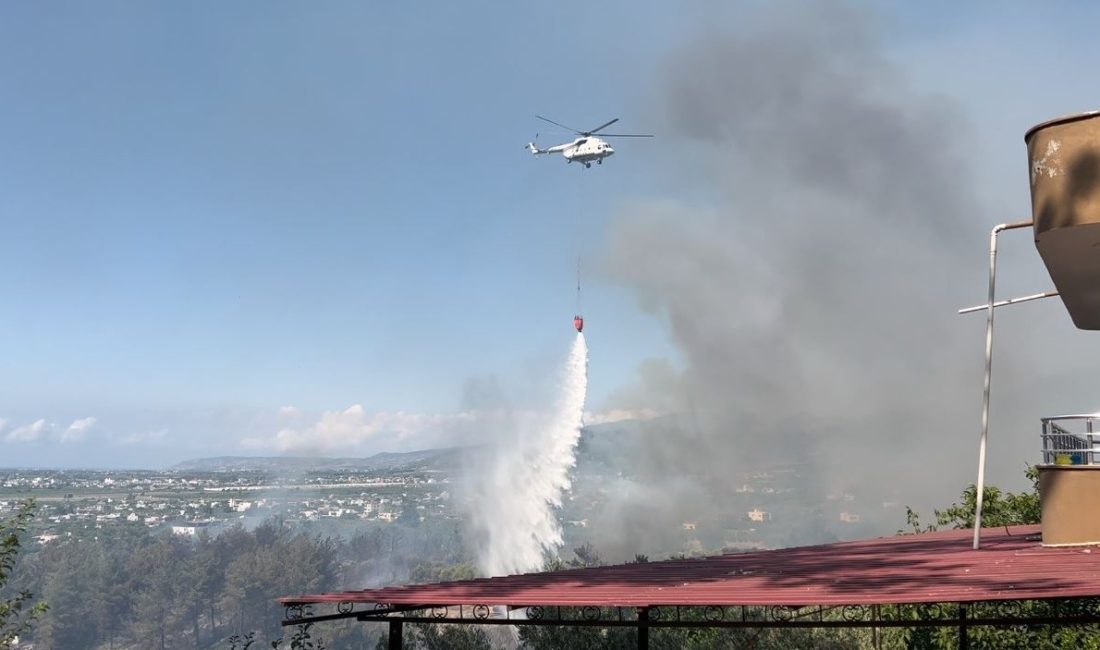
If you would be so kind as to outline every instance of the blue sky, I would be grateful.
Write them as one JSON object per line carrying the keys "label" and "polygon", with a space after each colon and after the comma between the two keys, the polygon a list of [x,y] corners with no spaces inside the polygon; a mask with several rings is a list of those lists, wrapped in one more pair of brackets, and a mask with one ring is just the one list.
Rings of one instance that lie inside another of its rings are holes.
{"label": "blue sky", "polygon": [[[0,5],[0,420],[0,465],[164,465],[193,456],[279,451],[265,442],[291,422],[303,429],[338,413],[379,434],[347,452],[364,453],[440,441],[417,427],[449,422],[461,411],[467,381],[492,377],[512,403],[531,409],[544,400],[570,341],[575,260],[585,259],[584,309],[592,352],[590,407],[595,412],[616,408],[614,397],[648,357],[677,358],[660,318],[641,310],[633,293],[601,275],[600,260],[608,219],[622,204],[684,192],[665,180],[671,162],[661,140],[622,142],[610,163],[585,173],[554,158],[531,159],[521,146],[538,131],[543,144],[566,137],[534,119],[536,113],[585,128],[619,116],[625,131],[655,130],[654,85],[666,54],[703,31],[737,26],[738,5],[605,3],[160,3],[107,2],[66,4],[12,2]],[[1099,48],[1090,32],[1098,11],[1084,4],[1042,9],[1023,3],[986,10],[945,3],[891,3],[877,6],[889,52],[920,90],[959,104],[973,124],[977,177],[991,214],[1028,210],[1022,134],[1029,125],[1056,115],[1097,107],[1088,68]],[[1009,271],[1006,291],[1044,283],[1035,254],[1021,247],[1018,280]],[[976,263],[975,298],[981,300],[982,275]],[[387,426],[408,427],[409,436],[390,435]]]}

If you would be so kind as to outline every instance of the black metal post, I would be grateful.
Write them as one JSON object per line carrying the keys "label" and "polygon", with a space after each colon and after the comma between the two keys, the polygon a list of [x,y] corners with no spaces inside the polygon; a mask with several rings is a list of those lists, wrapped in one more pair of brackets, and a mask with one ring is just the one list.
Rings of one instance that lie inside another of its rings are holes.
{"label": "black metal post", "polygon": [[638,650],[648,650],[649,646],[649,612],[647,607],[638,608]]}
{"label": "black metal post", "polygon": [[[877,626],[872,628],[872,643],[874,650],[881,650],[879,629]],[[872,608],[873,616],[876,621],[882,620],[881,617],[880,604],[875,604]]]}
{"label": "black metal post", "polygon": [[388,650],[402,650],[403,621],[399,619],[389,619],[388,646]]}
{"label": "black metal post", "polygon": [[968,650],[968,635],[967,612],[967,605],[964,603],[959,603],[959,650]]}

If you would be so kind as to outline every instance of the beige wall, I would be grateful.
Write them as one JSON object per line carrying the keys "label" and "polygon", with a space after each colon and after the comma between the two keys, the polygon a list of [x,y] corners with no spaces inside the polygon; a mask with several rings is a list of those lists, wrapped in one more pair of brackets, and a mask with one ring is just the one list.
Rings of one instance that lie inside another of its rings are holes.
{"label": "beige wall", "polygon": [[1039,471],[1039,489],[1041,505],[1042,531],[1042,544],[1047,545],[1100,544],[1100,466],[1040,466]]}

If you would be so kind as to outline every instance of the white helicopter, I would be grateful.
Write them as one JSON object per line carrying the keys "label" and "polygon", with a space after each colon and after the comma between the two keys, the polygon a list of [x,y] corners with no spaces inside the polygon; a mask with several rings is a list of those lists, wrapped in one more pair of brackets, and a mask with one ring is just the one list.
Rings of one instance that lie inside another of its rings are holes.
{"label": "white helicopter", "polygon": [[588,131],[580,131],[537,115],[538,119],[573,132],[581,136],[571,142],[550,147],[546,149],[540,149],[533,143],[528,143],[525,148],[535,155],[561,153],[568,163],[576,162],[583,163],[585,168],[590,168],[592,163],[602,164],[603,159],[613,155],[616,151],[602,138],[609,137],[654,137],[650,134],[601,134],[601,137],[594,137],[596,133],[618,121],[620,118],[615,118],[596,128]]}

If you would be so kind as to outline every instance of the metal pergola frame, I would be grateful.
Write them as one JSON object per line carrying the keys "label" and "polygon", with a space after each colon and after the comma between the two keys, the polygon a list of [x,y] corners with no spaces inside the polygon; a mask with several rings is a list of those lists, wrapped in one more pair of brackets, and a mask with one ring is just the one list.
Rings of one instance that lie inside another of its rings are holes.
{"label": "metal pergola frame", "polygon": [[633,628],[638,629],[638,649],[648,649],[649,629],[675,628],[805,629],[810,628],[954,628],[958,630],[959,648],[965,650],[969,647],[969,629],[974,627],[1041,626],[1062,627],[1100,625],[1100,597],[1080,597],[1036,600],[1007,600],[945,603],[913,603],[858,605],[816,605],[808,606],[766,605],[532,606],[486,605],[375,605],[356,609],[357,603],[348,601],[335,603],[335,612],[314,614],[314,605],[291,605],[282,626],[294,626],[349,619],[388,624],[390,649],[401,649],[404,624],[443,624]]}

